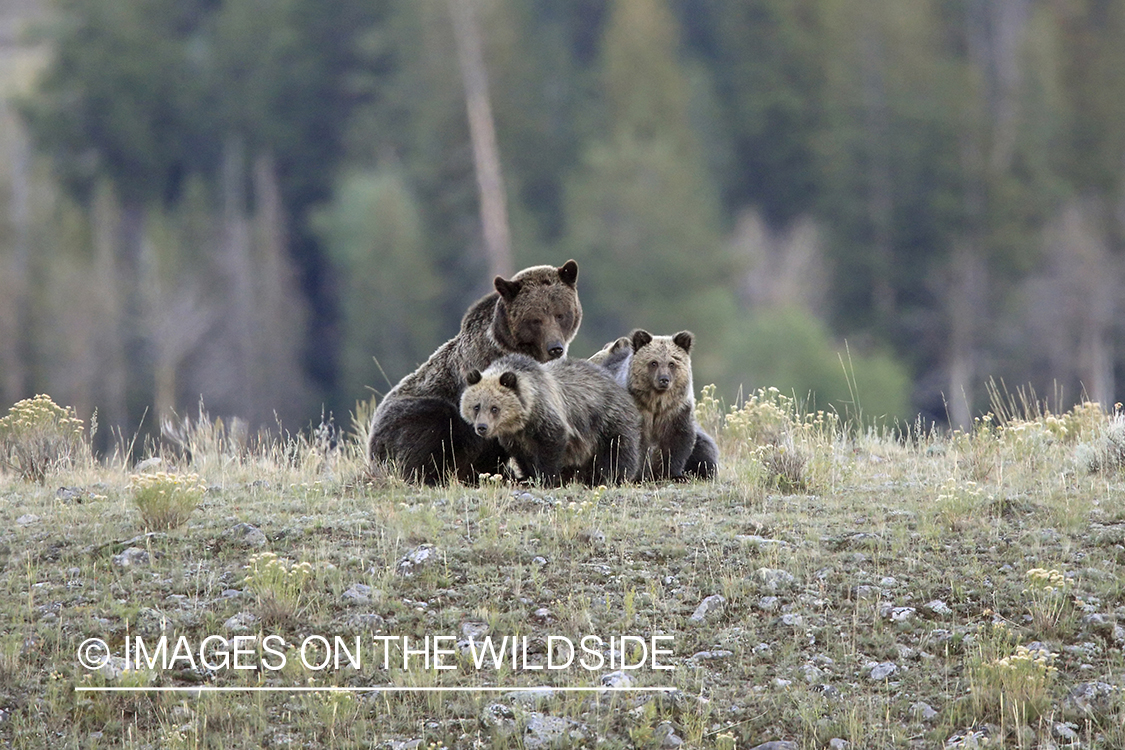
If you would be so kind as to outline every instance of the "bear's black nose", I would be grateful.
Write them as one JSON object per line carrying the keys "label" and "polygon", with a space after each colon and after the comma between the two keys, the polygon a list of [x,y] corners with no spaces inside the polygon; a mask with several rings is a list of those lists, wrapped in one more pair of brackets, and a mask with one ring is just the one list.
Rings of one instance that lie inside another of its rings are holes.
{"label": "bear's black nose", "polygon": [[482,436],[486,435],[488,431],[488,426],[483,423],[478,423],[475,428],[477,433]]}
{"label": "bear's black nose", "polygon": [[657,378],[657,383],[660,388],[664,389],[668,387],[670,383],[670,377],[662,375]]}
{"label": "bear's black nose", "polygon": [[556,344],[549,347],[547,351],[551,359],[557,359],[563,356],[565,350],[563,346],[559,344]]}

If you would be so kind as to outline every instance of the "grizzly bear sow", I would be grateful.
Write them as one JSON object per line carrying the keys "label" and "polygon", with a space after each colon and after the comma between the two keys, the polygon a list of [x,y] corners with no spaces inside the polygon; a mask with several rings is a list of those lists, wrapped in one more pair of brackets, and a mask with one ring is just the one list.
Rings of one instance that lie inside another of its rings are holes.
{"label": "grizzly bear sow", "polygon": [[691,332],[683,331],[671,336],[654,336],[640,329],[609,344],[589,359],[610,371],[632,396],[642,416],[641,465],[637,480],[698,478],[709,479],[716,475],[718,464],[718,449],[713,439],[699,428],[694,416],[694,396],[690,352],[694,338]]}
{"label": "grizzly bear sow", "polygon": [[554,486],[574,479],[592,486],[630,481],[637,471],[641,416],[628,393],[603,369],[586,361],[563,359],[541,364],[526,356],[514,354],[496,360],[484,372],[470,371],[461,401],[461,416],[482,438],[497,438],[501,446],[515,459],[523,478]]}
{"label": "grizzly bear sow", "polygon": [[485,369],[492,361],[508,353],[520,353],[542,362],[564,357],[583,317],[576,286],[579,266],[572,259],[560,267],[538,266],[524,269],[508,280],[496,276],[494,283],[496,291],[485,296],[466,311],[458,334],[439,348],[429,359],[397,384],[380,403],[374,415],[369,433],[368,455],[372,471],[391,470],[409,481],[431,484],[442,483],[455,476],[467,483],[474,483],[480,473],[497,473],[508,458],[495,440],[485,440],[466,425],[459,415],[460,396],[468,372]]}

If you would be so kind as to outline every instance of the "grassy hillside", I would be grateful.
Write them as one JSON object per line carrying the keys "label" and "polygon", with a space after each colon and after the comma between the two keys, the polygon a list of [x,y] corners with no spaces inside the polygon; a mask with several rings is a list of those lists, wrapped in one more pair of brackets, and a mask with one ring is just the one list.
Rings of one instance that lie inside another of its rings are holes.
{"label": "grassy hillside", "polygon": [[[0,427],[10,469],[0,476],[0,740],[16,747],[524,747],[750,748],[771,740],[796,748],[1125,747],[1125,493],[1125,420],[1090,404],[1060,416],[1002,403],[968,435],[854,429],[830,414],[806,414],[776,391],[764,391],[734,409],[701,398],[700,417],[719,440],[725,461],[718,482],[599,489],[515,487],[488,481],[478,488],[423,489],[365,478],[356,436],[320,432],[256,441],[206,418],[179,426],[178,441],[147,450],[155,458],[127,470],[117,458],[95,463],[65,411],[23,403]],[[520,637],[516,663],[477,665],[469,638]],[[318,637],[361,649],[361,663],[314,669],[326,656]],[[89,637],[103,639],[114,659],[97,670],[81,666],[79,650]],[[153,664],[124,670],[123,649],[140,637]],[[241,670],[220,658],[235,635],[247,636]],[[565,661],[567,646],[595,636],[567,669],[533,669]],[[345,688],[341,690],[215,692],[213,688]],[[135,692],[91,692],[93,687],[146,688]],[[412,688],[477,688],[426,693]],[[162,633],[169,651],[154,653]]]}

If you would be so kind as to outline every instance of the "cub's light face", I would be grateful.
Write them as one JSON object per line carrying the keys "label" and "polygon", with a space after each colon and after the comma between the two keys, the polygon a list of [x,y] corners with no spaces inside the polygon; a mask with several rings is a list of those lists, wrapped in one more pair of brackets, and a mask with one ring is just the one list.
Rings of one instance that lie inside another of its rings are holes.
{"label": "cub's light face", "polygon": [[648,381],[654,391],[661,392],[680,387],[685,383],[690,365],[669,346],[655,343],[637,352],[632,363],[634,370],[640,369],[642,378]]}
{"label": "cub's light face", "polygon": [[480,384],[468,387],[462,395],[461,408],[462,418],[468,423],[477,435],[486,439],[501,437],[519,431],[523,424],[521,405],[516,394],[501,386],[496,381],[484,380]]}

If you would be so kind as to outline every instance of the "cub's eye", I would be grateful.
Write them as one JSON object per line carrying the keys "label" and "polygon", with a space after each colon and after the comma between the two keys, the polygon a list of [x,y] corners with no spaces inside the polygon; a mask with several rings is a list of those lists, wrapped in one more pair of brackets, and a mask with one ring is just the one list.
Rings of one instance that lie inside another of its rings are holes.
{"label": "cub's eye", "polygon": [[480,412],[480,408],[481,408],[479,404],[478,404],[473,407],[473,413],[476,414]]}
{"label": "cub's eye", "polygon": [[670,370],[675,370],[677,366],[675,362],[669,362],[668,366]]}
{"label": "cub's eye", "polygon": [[490,411],[493,416],[497,416],[498,415],[500,411],[499,407],[496,406],[492,406],[490,410]]}
{"label": "cub's eye", "polygon": [[655,361],[650,361],[649,365],[648,365],[650,369],[655,369],[658,365],[659,364]]}
{"label": "cub's eye", "polygon": [[561,323],[565,321],[566,317],[564,314],[556,314],[555,317],[557,321]]}

